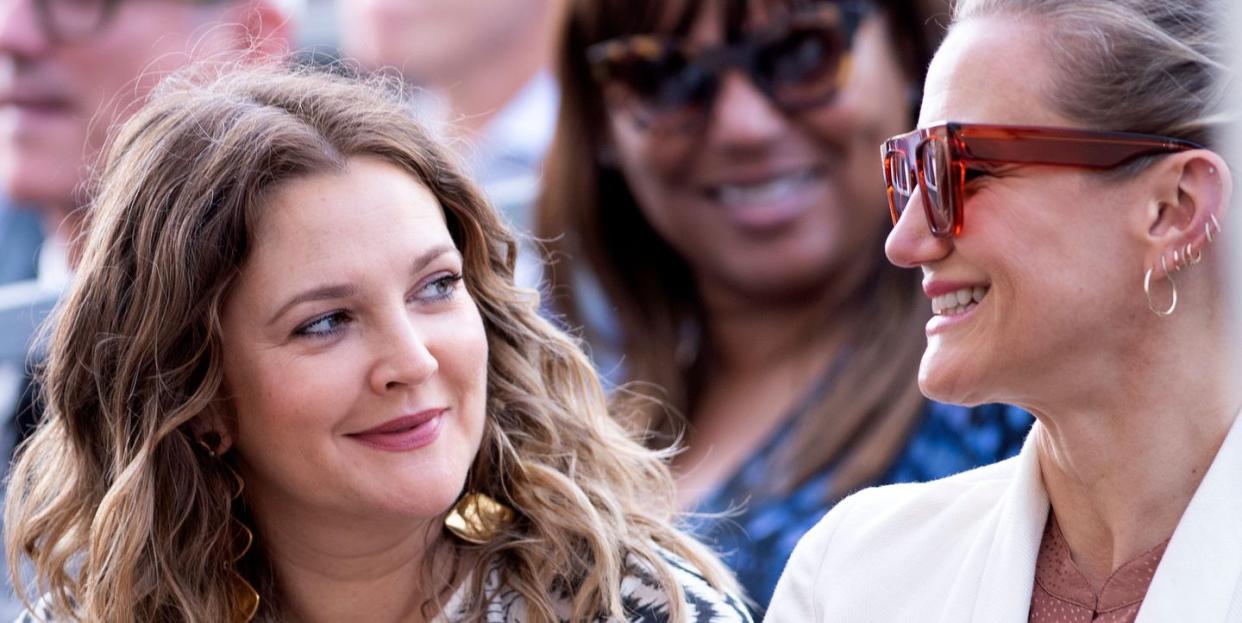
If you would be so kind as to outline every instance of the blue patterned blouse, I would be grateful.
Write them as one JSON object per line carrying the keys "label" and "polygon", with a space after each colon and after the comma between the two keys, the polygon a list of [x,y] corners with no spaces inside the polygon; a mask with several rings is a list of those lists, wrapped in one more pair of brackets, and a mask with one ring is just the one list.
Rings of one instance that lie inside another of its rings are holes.
{"label": "blue patterned blouse", "polygon": [[[740,511],[723,518],[697,518],[690,527],[697,536],[719,552],[756,604],[753,610],[755,621],[761,621],[784,566],[798,540],[821,519],[837,500],[822,498],[833,476],[831,466],[786,495],[764,497],[761,492],[769,480],[764,476],[774,466],[779,450],[794,428],[793,419],[775,434],[723,484],[695,509],[696,513],[717,514],[741,507]],[[971,408],[928,402],[925,415],[886,474],[876,484],[929,481],[1016,455],[1034,419],[1018,408],[1000,405],[987,405]]]}

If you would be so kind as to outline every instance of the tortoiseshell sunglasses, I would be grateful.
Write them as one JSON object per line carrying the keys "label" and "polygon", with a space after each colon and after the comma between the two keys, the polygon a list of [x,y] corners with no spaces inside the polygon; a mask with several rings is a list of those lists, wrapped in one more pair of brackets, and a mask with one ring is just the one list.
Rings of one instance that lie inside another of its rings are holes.
{"label": "tortoiseshell sunglasses", "polygon": [[720,45],[697,47],[679,37],[650,34],[631,35],[597,43],[587,48],[587,59],[609,105],[628,112],[639,128],[661,132],[677,132],[701,128],[714,105],[727,71],[740,70],[780,109],[793,112],[809,109],[830,101],[849,77],[850,47],[855,31],[875,6],[868,0],[835,0],[800,9],[734,41]]}
{"label": "tortoiseshell sunglasses", "polygon": [[934,237],[950,238],[961,233],[963,223],[964,188],[970,163],[1035,164],[1106,170],[1115,168],[1143,157],[1204,148],[1192,142],[1164,136],[1067,128],[991,125],[948,122],[893,137],[883,143],[882,154],[890,214],[895,225],[918,186],[929,228]]}

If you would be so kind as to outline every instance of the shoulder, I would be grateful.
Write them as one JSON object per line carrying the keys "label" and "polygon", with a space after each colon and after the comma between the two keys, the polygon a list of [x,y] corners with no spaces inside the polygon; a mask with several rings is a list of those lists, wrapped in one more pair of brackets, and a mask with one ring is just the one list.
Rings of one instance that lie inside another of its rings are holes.
{"label": "shoulder", "polygon": [[[754,623],[737,595],[724,593],[712,586],[700,571],[686,560],[662,549],[657,551],[682,592],[681,621],[700,623]],[[627,556],[625,573],[621,580],[620,593],[626,617],[623,623],[677,623],[671,617],[670,595],[660,583],[652,566],[635,555]],[[497,564],[491,568],[484,583],[485,623],[523,623],[529,619],[527,604],[519,592],[505,582],[502,568]],[[445,608],[447,614],[438,619],[436,623],[463,623],[467,620],[465,591],[466,582]],[[564,589],[554,589],[552,606],[561,621],[569,621],[572,615],[574,595]]]}
{"label": "shoulder", "polygon": [[770,620],[797,620],[816,621],[825,594],[845,595],[872,590],[880,584],[901,592],[905,580],[914,580],[909,568],[934,560],[950,560],[964,557],[974,534],[989,527],[993,510],[998,508],[1018,469],[1018,459],[1014,458],[927,483],[898,484],[866,489],[848,497],[838,504],[798,543],[784,571],[768,614]]}
{"label": "shoulder", "polygon": [[[660,554],[668,566],[674,580],[681,589],[683,600],[682,606],[683,620],[707,623],[751,623],[751,617],[738,596],[723,592],[712,586],[701,572],[688,561],[666,550],[660,550]],[[622,582],[621,592],[626,610],[631,613],[629,623],[663,623],[670,620],[669,595],[660,585],[649,565],[632,556],[628,559],[629,568]]]}
{"label": "shoulder", "polygon": [[41,598],[29,609],[23,610],[15,620],[14,623],[59,623],[66,620],[61,618],[54,616],[49,599],[46,596]]}
{"label": "shoulder", "polygon": [[970,532],[987,514],[989,510],[998,506],[1017,469],[1018,459],[1013,458],[926,483],[896,484],[866,489],[848,497],[835,507],[803,540],[808,549],[825,553],[830,547],[836,552],[867,550],[897,552],[893,548],[915,550],[924,545],[929,545],[948,535]]}

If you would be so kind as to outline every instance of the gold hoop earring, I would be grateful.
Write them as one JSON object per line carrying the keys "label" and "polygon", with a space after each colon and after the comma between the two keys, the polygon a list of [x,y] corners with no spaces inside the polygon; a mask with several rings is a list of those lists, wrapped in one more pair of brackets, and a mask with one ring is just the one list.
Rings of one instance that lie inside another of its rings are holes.
{"label": "gold hoop earring", "polygon": [[[226,571],[231,575],[236,601],[236,605],[232,620],[236,623],[248,623],[254,619],[258,611],[261,600],[259,593],[236,569],[236,564],[243,559],[254,544],[254,533],[230,511],[231,523],[241,538],[239,547],[235,539],[230,563],[226,563]],[[235,480],[237,487],[232,498],[233,502],[240,500],[246,484],[240,474],[227,462],[221,461]]]}
{"label": "gold hoop earring", "polygon": [[[261,598],[257,590],[236,570],[236,565],[250,550],[254,542],[254,533],[232,513],[230,508],[230,524],[234,529],[233,541],[231,545],[230,560],[224,564],[225,570],[231,579],[235,600],[235,609],[230,620],[233,623],[248,623],[254,619],[260,606]],[[220,458],[220,446],[223,438],[218,432],[209,431],[194,439],[208,455],[219,462],[234,480],[236,487],[230,499],[234,503],[241,498],[245,487],[244,479],[229,463]]]}
{"label": "gold hoop earring", "polygon": [[1169,282],[1171,289],[1171,301],[1168,307],[1162,310],[1156,307],[1151,294],[1151,282],[1154,271],[1154,268],[1149,268],[1145,273],[1143,285],[1144,290],[1150,310],[1158,316],[1163,317],[1171,316],[1174,312],[1178,303],[1178,294],[1176,284],[1168,270],[1163,256],[1161,259],[1161,265],[1164,272],[1164,278]]}
{"label": "gold hoop earring", "polygon": [[462,497],[445,519],[445,528],[462,540],[474,544],[483,544],[488,542],[514,521],[514,512],[510,508],[482,493],[468,493]]}
{"label": "gold hoop earring", "polygon": [[207,431],[195,439],[196,443],[213,459],[218,459],[220,455],[219,449],[222,442],[222,437],[217,431]]}

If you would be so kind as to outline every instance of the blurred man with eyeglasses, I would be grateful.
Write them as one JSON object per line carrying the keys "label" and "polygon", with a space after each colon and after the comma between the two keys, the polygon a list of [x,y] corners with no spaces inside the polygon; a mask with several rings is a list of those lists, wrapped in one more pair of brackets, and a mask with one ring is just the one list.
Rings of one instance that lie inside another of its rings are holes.
{"label": "blurred man with eyeglasses", "polygon": [[[36,215],[45,238],[40,249],[0,254],[0,262],[36,261],[33,279],[0,285],[0,426],[0,449],[6,457],[19,432],[34,422],[26,366],[36,356],[25,351],[37,323],[51,308],[63,287],[70,281],[74,241],[82,232],[89,180],[109,130],[135,111],[162,76],[201,59],[232,59],[282,53],[290,47],[292,0],[0,0],[0,203],[5,223],[27,223],[30,217],[14,217],[20,208]],[[17,613],[0,606],[0,619],[10,620]],[[13,232],[0,231],[0,240],[6,240]],[[13,268],[0,265],[0,275]]]}

